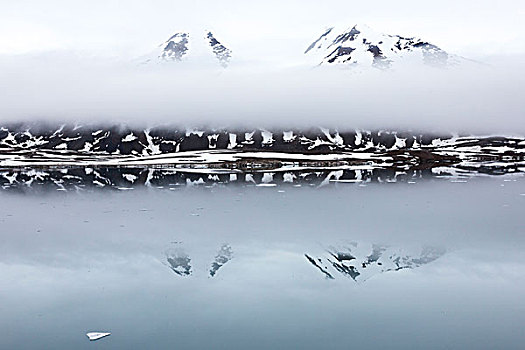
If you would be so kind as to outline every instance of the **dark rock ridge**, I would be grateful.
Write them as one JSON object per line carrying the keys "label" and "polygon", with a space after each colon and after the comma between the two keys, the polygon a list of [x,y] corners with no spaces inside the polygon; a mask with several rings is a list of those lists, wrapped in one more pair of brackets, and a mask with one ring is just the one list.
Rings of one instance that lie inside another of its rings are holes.
{"label": "dark rock ridge", "polygon": [[425,177],[467,177],[482,174],[496,175],[523,172],[525,168],[525,142],[524,138],[440,135],[401,131],[340,131],[317,128],[298,130],[233,129],[201,130],[167,127],[143,129],[124,126],[65,125],[53,126],[42,124],[12,124],[0,128],[0,186],[7,189],[49,184],[59,189],[83,188],[92,186],[124,189],[143,185],[165,187],[193,184],[233,183],[249,185],[291,184],[300,185],[322,185],[332,182],[406,182]]}
{"label": "dark rock ridge", "polygon": [[45,151],[61,151],[79,154],[106,155],[127,155],[141,157],[190,151],[230,150],[245,152],[283,152],[307,154],[325,154],[341,152],[377,152],[411,150],[430,151],[451,150],[464,150],[489,156],[521,154],[525,151],[525,138],[457,136],[446,134],[380,130],[372,131],[358,130],[340,131],[321,128],[276,130],[258,129],[226,129],[204,130],[180,128],[167,126],[144,129],[130,127],[123,125],[103,126],[95,125],[65,125],[53,126],[42,124],[18,124],[0,126],[0,153],[18,150]]}
{"label": "dark rock ridge", "polygon": [[231,54],[232,52],[231,50],[227,48],[217,40],[211,32],[208,32],[206,36],[209,42],[209,44],[212,49],[212,50],[220,64],[224,67],[227,67],[231,58]]}

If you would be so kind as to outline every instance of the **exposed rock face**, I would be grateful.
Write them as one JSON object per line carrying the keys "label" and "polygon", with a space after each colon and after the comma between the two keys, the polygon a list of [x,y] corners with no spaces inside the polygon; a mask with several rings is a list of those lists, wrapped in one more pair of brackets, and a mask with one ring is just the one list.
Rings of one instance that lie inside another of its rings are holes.
{"label": "exposed rock face", "polygon": [[306,49],[305,54],[318,58],[318,64],[344,64],[370,66],[383,69],[388,68],[406,59],[417,60],[424,64],[434,66],[444,66],[456,64],[460,61],[459,57],[451,55],[437,46],[418,38],[378,33],[364,25],[356,25],[348,29],[341,30],[334,28],[328,29]]}
{"label": "exposed rock face", "polygon": [[217,59],[223,67],[227,67],[229,63],[231,56],[232,51],[231,50],[227,48],[216,39],[211,32],[208,32],[206,36],[208,40],[213,52],[215,55]]}
{"label": "exposed rock face", "polygon": [[162,52],[159,57],[164,60],[170,60],[181,61],[182,57],[187,54],[188,48],[189,38],[189,34],[181,32],[175,34],[171,37],[163,44],[163,48]]}
{"label": "exposed rock face", "polygon": [[477,149],[481,153],[488,154],[514,150],[523,152],[525,144],[521,138],[457,136],[450,134],[444,134],[383,130],[356,130],[340,131],[321,128],[279,130],[253,129],[215,129],[201,130],[167,126],[143,129],[129,127],[125,125],[66,125],[26,124],[18,123],[0,127],[0,152],[9,150],[72,151],[80,154],[149,156],[176,152],[214,150],[259,151],[285,152],[311,154],[333,153],[349,151],[369,151],[373,152],[403,150],[437,150],[445,148],[449,150],[468,149],[474,153]]}

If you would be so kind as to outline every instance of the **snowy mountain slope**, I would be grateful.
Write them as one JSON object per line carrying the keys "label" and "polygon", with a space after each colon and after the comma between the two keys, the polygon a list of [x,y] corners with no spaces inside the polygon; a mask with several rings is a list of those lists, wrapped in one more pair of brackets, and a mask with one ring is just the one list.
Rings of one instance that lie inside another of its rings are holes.
{"label": "snowy mountain slope", "polygon": [[262,129],[258,128],[242,129],[206,129],[182,128],[174,126],[166,126],[143,129],[120,124],[110,125],[70,124],[18,123],[0,127],[0,154],[9,151],[61,151],[86,155],[108,156],[125,155],[142,157],[190,151],[228,150],[232,151],[253,152],[259,151],[292,153],[308,155],[333,154],[348,152],[369,152],[378,154],[387,152],[408,150],[415,151],[423,150],[452,155],[479,155],[485,157],[515,154],[522,156],[525,152],[525,141],[520,137],[483,137],[387,130],[337,130],[322,128],[292,129]]}
{"label": "snowy mountain slope", "polygon": [[181,61],[182,57],[187,54],[189,41],[189,34],[181,32],[182,33],[177,33],[170,37],[167,41],[162,44],[163,49],[159,57],[160,59],[167,60],[172,60]]}
{"label": "snowy mountain slope", "polygon": [[231,50],[227,48],[217,40],[211,32],[208,32],[206,36],[208,40],[210,46],[217,59],[223,67],[227,67],[231,58],[231,54],[232,52]]}
{"label": "snowy mountain slope", "polygon": [[341,29],[333,27],[326,30],[313,42],[307,48],[304,53],[309,56],[319,65],[341,64],[365,66],[370,66],[381,69],[385,69],[404,62],[416,63],[441,67],[458,64],[461,60],[458,56],[451,55],[437,46],[419,38],[385,34],[377,32],[365,25],[355,25],[351,28]]}
{"label": "snowy mountain slope", "polygon": [[149,58],[146,62],[177,62],[199,60],[209,61],[213,60],[223,67],[227,67],[230,62],[232,51],[219,41],[211,31],[207,31],[202,35],[194,35],[189,32],[180,31],[173,35],[159,46],[160,52],[154,53],[153,58]]}

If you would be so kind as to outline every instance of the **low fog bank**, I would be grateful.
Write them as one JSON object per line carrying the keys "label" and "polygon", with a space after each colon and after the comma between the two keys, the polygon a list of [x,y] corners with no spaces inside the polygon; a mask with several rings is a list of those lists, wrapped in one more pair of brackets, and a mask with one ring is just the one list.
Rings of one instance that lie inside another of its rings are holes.
{"label": "low fog bank", "polygon": [[98,60],[57,54],[40,56],[0,56],[0,123],[23,121],[44,120],[51,122],[96,122],[151,126],[163,124],[216,127],[279,127],[302,128],[320,126],[341,129],[401,129],[462,132],[484,134],[525,135],[525,99],[523,95],[525,78],[520,60],[509,58],[490,65],[468,62],[460,67],[445,69],[422,67],[401,67],[387,72],[372,68],[351,68],[298,66],[286,68],[254,67],[239,65],[224,69],[212,65],[203,67],[189,62],[162,64],[153,63],[145,64]]}

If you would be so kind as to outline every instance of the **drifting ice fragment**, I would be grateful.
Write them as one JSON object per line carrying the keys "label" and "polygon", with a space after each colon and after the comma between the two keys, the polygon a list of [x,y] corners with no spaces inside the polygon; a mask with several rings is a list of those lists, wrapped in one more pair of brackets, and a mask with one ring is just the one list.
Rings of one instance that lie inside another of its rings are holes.
{"label": "drifting ice fragment", "polygon": [[89,332],[91,333],[86,333],[86,335],[89,339],[90,341],[94,341],[110,335],[111,335],[111,333],[99,332]]}

